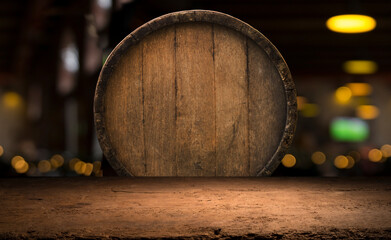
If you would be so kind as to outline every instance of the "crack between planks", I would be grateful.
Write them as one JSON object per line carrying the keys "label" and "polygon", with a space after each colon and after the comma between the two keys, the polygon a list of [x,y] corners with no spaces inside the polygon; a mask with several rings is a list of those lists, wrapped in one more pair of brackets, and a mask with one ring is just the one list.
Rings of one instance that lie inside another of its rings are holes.
{"label": "crack between planks", "polygon": [[177,149],[177,116],[178,118],[177,100],[178,88],[177,81],[177,61],[176,57],[177,51],[177,46],[176,25],[174,25],[174,81],[175,99],[175,120],[174,124],[175,134],[175,160],[174,158],[175,164],[175,175],[178,176],[178,168]]}
{"label": "crack between planks", "polygon": [[143,117],[142,115],[143,137],[143,141],[144,159],[144,174],[146,177],[147,173],[147,162],[145,138],[145,113],[144,90],[144,76],[143,72],[144,68],[144,44],[141,42],[140,41],[141,47],[141,77],[142,103],[142,111]]}
{"label": "crack between planks", "polygon": [[213,67],[213,72],[214,70],[213,77],[213,82],[214,100],[214,110],[215,108],[214,115],[214,140],[215,144],[214,148],[215,166],[215,176],[217,176],[217,120],[216,122],[217,116],[216,117],[217,113],[216,92],[216,78],[215,59],[215,37],[214,24],[212,24],[212,49]]}
{"label": "crack between planks", "polygon": [[247,136],[248,156],[248,174],[250,177],[251,173],[251,160],[250,141],[250,97],[250,85],[249,66],[249,52],[248,41],[248,37],[245,38],[246,58],[246,70],[247,90]]}

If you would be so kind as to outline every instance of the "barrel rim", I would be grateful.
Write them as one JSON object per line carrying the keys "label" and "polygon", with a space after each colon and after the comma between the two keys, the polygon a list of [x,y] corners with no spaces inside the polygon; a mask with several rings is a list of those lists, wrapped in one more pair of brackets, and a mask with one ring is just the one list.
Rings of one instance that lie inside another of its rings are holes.
{"label": "barrel rim", "polygon": [[296,126],[297,118],[297,113],[296,90],[290,71],[284,59],[276,47],[260,32],[248,24],[238,19],[227,14],[215,11],[205,10],[187,10],[167,14],[156,18],[144,24],[125,37],[114,49],[110,54],[102,68],[99,76],[95,92],[94,101],[94,119],[97,136],[103,152],[112,167],[119,175],[134,176],[121,162],[117,160],[115,150],[111,147],[111,143],[106,131],[104,114],[105,110],[105,92],[107,84],[116,65],[121,58],[121,53],[126,52],[129,47],[136,44],[149,34],[160,29],[177,23],[198,22],[205,22],[221,25],[237,31],[243,34],[254,41],[257,45],[263,49],[279,73],[285,92],[287,107],[285,128],[278,146],[271,159],[267,164],[257,171],[257,176],[270,176],[280,163],[282,158],[292,142]]}

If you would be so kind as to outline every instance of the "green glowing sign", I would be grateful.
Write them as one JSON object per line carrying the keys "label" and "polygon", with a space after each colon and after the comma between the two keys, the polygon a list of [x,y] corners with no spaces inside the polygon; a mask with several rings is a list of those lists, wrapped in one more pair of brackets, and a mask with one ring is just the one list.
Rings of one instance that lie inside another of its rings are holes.
{"label": "green glowing sign", "polygon": [[364,121],[360,119],[356,118],[352,118],[341,117],[334,119],[331,124],[330,133],[332,138],[337,141],[356,142],[361,142],[367,139],[369,135],[369,129],[368,124]]}

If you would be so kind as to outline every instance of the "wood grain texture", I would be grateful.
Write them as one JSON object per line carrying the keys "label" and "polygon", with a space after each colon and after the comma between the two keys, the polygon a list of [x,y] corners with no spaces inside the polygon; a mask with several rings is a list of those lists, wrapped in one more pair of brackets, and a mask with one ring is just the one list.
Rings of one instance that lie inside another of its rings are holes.
{"label": "wood grain texture", "polygon": [[286,101],[284,89],[280,77],[279,72],[270,60],[266,53],[257,45],[249,39],[248,44],[249,87],[249,128],[250,150],[250,175],[255,176],[267,163],[273,156],[280,143],[284,131],[284,127],[286,123]]}
{"label": "wood grain texture", "polygon": [[125,38],[113,51],[102,68],[95,93],[94,106],[94,115],[98,138],[105,156],[119,175],[148,176],[269,176],[277,166],[292,141],[297,116],[295,87],[287,65],[277,49],[258,31],[237,19],[225,14],[203,10],[190,10],[165,15],[150,21],[137,29]]}
{"label": "wood grain texture", "polygon": [[215,133],[215,103],[214,80],[213,45],[213,38],[212,25],[203,23],[187,23],[176,25],[176,65],[177,97],[177,117],[176,124],[177,132],[176,136],[177,140],[176,156],[178,167],[178,176],[214,176],[216,164],[215,159],[215,150],[216,146]]}
{"label": "wood grain texture", "polygon": [[207,240],[220,239],[262,239],[277,240],[298,239],[302,240],[325,239],[355,240],[360,239],[390,239],[391,209],[390,177],[379,178],[374,176],[366,178],[309,178],[191,178],[97,178],[93,177],[55,178],[0,178],[0,239],[103,239],[107,240],[170,239],[182,240],[201,239]]}
{"label": "wood grain texture", "polygon": [[175,91],[175,27],[173,26],[168,28],[162,29],[147,37],[143,41],[143,56],[142,60],[143,77],[144,128],[145,150],[146,176],[176,176],[175,152],[176,140],[175,136],[176,132],[175,115],[176,102]]}
{"label": "wood grain texture", "polygon": [[104,114],[106,122],[106,130],[112,146],[117,158],[128,171],[133,175],[140,176],[144,175],[146,171],[145,166],[143,115],[143,104],[142,81],[142,47],[140,43],[131,48],[124,54],[118,63],[116,69],[107,85],[105,105],[106,110]]}
{"label": "wood grain texture", "polygon": [[215,66],[216,115],[216,142],[217,146],[216,155],[216,176],[249,176],[248,127],[248,91],[246,37],[240,33],[219,25],[214,25],[214,45],[215,52],[214,56]]}

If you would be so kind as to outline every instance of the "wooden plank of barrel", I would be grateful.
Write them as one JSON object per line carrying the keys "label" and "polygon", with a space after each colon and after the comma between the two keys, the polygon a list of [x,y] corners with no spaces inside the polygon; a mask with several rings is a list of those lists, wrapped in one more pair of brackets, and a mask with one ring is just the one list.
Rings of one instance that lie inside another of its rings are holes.
{"label": "wooden plank of barrel", "polygon": [[287,65],[277,49],[259,32],[247,24],[231,16],[218,12],[202,10],[192,10],[168,14],[146,23],[127,36],[112,52],[103,67],[97,85],[94,102],[95,122],[98,138],[105,156],[119,175],[144,176],[268,176],[275,170],[293,138],[297,116],[295,87]]}

